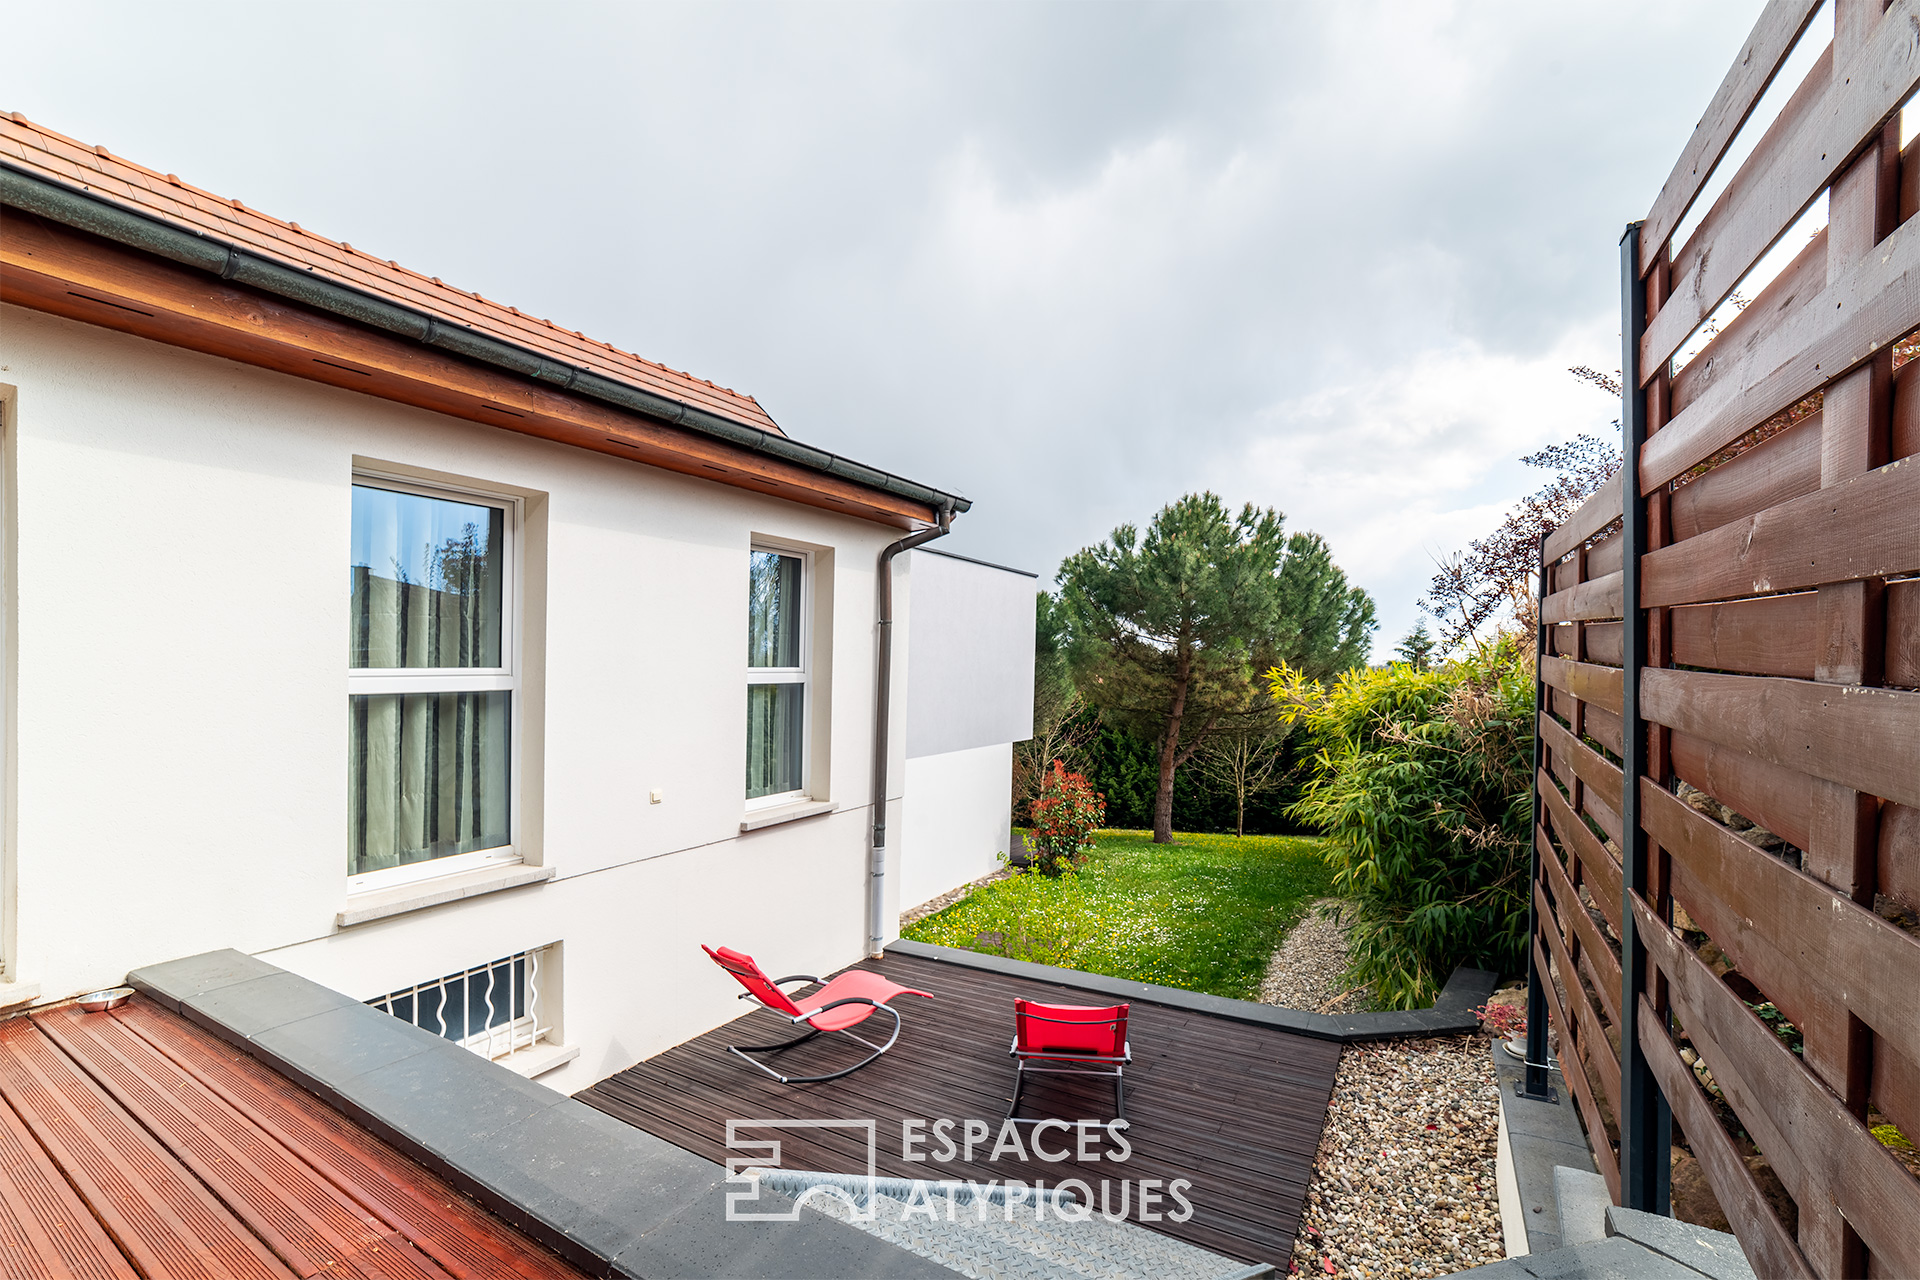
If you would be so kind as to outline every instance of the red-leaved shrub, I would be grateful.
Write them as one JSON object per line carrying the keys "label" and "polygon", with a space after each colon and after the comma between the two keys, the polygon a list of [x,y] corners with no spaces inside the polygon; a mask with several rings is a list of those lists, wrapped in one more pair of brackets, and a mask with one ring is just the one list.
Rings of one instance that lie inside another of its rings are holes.
{"label": "red-leaved shrub", "polygon": [[1105,795],[1094,792],[1083,775],[1067,771],[1061,760],[1055,760],[1031,806],[1032,823],[1028,841],[1034,853],[1034,866],[1045,874],[1056,875],[1079,861],[1092,843],[1092,834],[1104,823]]}

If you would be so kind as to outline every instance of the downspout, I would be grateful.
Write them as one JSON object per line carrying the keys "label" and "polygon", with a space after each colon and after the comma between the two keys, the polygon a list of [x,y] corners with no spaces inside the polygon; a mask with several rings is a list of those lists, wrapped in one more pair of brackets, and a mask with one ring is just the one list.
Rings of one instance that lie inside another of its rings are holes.
{"label": "downspout", "polygon": [[918,531],[887,546],[878,557],[878,636],[876,718],[873,767],[872,807],[873,811],[871,860],[868,890],[869,955],[877,959],[882,955],[886,931],[884,925],[884,900],[887,848],[887,804],[892,632],[892,561],[898,554],[948,534],[954,509],[952,503],[943,503],[938,510],[938,526]]}

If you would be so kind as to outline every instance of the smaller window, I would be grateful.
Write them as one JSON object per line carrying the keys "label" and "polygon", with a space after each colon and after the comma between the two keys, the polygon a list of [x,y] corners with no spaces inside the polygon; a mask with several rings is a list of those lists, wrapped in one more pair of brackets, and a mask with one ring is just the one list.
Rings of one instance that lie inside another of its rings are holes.
{"label": "smaller window", "polygon": [[747,685],[747,733],[746,798],[755,807],[804,798],[808,795],[809,646],[808,634],[808,556],[800,552],[755,548],[750,556]]}
{"label": "smaller window", "polygon": [[502,1060],[548,1040],[554,1019],[547,1012],[558,1005],[555,995],[542,989],[542,957],[549,947],[514,954],[496,961],[396,991],[366,1002],[372,1006],[457,1043],[490,1060]]}

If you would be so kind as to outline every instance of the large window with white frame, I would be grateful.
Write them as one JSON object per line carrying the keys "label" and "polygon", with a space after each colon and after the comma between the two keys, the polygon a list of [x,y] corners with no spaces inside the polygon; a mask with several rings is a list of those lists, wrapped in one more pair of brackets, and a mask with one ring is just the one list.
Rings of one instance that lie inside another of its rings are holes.
{"label": "large window with white frame", "polygon": [[810,557],[804,552],[781,548],[754,546],[750,552],[748,633],[746,798],[750,806],[761,807],[808,797],[810,623],[808,614]]}
{"label": "large window with white frame", "polygon": [[515,542],[519,515],[515,500],[425,487],[374,476],[357,476],[352,488],[349,666],[349,890],[367,891],[415,879],[520,860],[514,846],[514,751],[517,702]]}

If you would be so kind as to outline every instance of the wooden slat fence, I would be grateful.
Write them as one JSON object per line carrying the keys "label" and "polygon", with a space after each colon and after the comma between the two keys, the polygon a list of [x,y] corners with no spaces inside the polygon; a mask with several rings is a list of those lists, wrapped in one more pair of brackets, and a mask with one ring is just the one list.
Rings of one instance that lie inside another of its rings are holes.
{"label": "wooden slat fence", "polygon": [[[1649,213],[1622,241],[1626,455],[1622,476],[1541,541],[1533,1023],[1554,1028],[1559,1064],[1617,1202],[1665,1212],[1670,1138],[1681,1134],[1760,1275],[1920,1276],[1920,1180],[1870,1130],[1886,1123],[1920,1141],[1920,633],[1920,360],[1902,360],[1920,324],[1920,149],[1899,150],[1899,110],[1920,85],[1920,0],[1834,0],[1833,40],[1683,244],[1673,235],[1818,7],[1804,0],[1773,0]],[[1753,267],[1823,192],[1829,220],[1770,285],[1676,372],[1672,363]]]}

